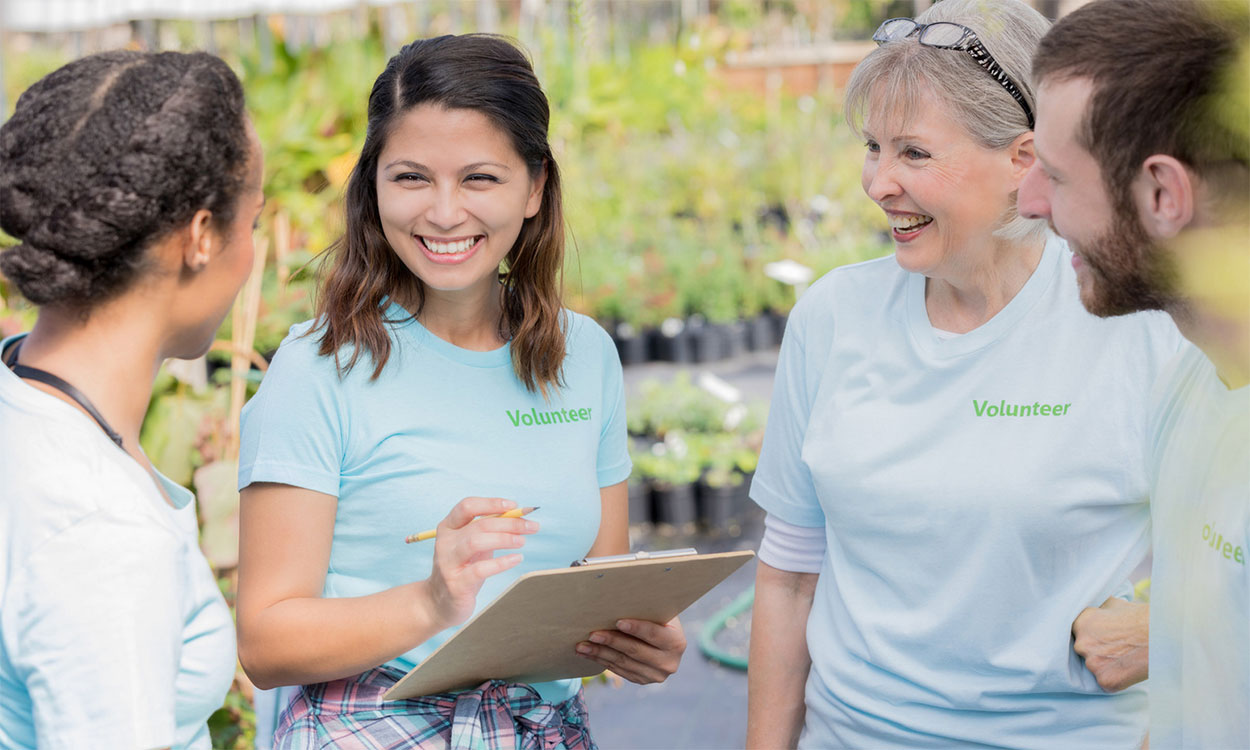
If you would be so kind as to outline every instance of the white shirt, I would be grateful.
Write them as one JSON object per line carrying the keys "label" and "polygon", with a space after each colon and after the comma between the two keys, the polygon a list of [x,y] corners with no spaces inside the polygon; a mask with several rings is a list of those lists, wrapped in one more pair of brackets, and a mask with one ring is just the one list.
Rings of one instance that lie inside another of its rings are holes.
{"label": "white shirt", "polygon": [[1211,750],[1243,750],[1250,747],[1250,572],[1250,385],[1231,391],[1220,381],[1211,362],[1195,347],[1179,356],[1163,382],[1152,422],[1149,460],[1154,468],[1152,499],[1154,553],[1151,588],[1149,664],[1151,747]]}
{"label": "white shirt", "polygon": [[113,443],[93,420],[70,405],[20,380],[6,366],[0,370],[0,748],[80,749],[209,748],[206,719],[225,699],[236,665],[233,621],[198,544],[195,504],[189,491],[162,477],[165,489],[178,508],[169,507],[146,471]]}

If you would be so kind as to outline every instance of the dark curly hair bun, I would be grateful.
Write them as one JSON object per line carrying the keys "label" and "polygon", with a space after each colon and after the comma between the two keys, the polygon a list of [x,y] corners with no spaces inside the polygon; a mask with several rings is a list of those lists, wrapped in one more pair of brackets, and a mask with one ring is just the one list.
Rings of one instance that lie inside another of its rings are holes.
{"label": "dark curly hair bun", "polygon": [[20,96],[13,116],[0,129],[0,228],[22,242],[0,255],[0,270],[32,303],[89,307],[126,289],[145,266],[145,251],[152,241],[189,221],[198,209],[210,209],[220,229],[231,221],[244,180],[249,148],[243,90],[233,71],[219,58],[203,53],[113,51],[89,56],[65,65],[35,83]]}

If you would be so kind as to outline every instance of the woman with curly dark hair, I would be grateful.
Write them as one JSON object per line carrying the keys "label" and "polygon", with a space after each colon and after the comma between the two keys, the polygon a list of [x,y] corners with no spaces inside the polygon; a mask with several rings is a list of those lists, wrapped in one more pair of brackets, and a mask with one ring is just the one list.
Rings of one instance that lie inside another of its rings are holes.
{"label": "woman with curly dark hair", "polygon": [[33,331],[0,342],[0,656],[0,746],[7,748],[209,748],[206,719],[222,703],[236,667],[232,620],[199,545],[191,493],[156,472],[138,442],[155,375],[166,358],[195,358],[205,353],[253,263],[252,228],[263,204],[261,150],[244,108],[242,85],[224,62],[207,54],[109,52],[76,60],[38,81],[21,96],[11,119],[0,128],[0,228],[21,242],[0,254],[0,272],[40,310]]}
{"label": "woman with curly dark hair", "polygon": [[[559,290],[564,238],[559,172],[547,139],[549,105],[527,60],[512,43],[486,34],[414,41],[391,60],[371,90],[367,139],[346,190],[346,234],[331,250],[314,321],[294,327],[244,414],[239,484],[243,488],[238,615],[241,662],[257,686],[303,685],[278,724],[277,748],[321,747],[341,741],[373,747],[591,747],[578,679],[526,685],[493,679],[467,691],[383,703],[383,692],[523,572],[567,566],[573,559],[628,551],[626,480],[629,473],[620,364],[610,339],[593,321],[562,309]],[[686,642],[679,624],[623,620],[620,629],[594,633],[577,650],[635,683],[662,681],[675,670]],[[407,533],[437,526],[436,541],[406,546]],[[542,506],[531,518],[486,518],[519,506]]]}

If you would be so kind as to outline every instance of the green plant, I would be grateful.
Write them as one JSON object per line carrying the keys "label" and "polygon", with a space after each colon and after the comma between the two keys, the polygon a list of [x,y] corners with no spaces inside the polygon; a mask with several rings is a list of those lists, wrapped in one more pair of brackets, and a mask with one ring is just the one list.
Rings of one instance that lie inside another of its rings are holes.
{"label": "green plant", "polygon": [[640,475],[644,478],[660,485],[676,486],[693,483],[699,478],[701,470],[698,458],[679,445],[668,445],[658,442],[651,451],[640,454],[637,458],[637,467]]}
{"label": "green plant", "polygon": [[677,373],[671,381],[647,380],[640,385],[638,395],[630,400],[627,409],[627,423],[630,431],[639,435],[647,434],[662,438],[674,431],[698,433],[714,432],[722,429],[729,405],[694,384],[688,371],[683,371]]}

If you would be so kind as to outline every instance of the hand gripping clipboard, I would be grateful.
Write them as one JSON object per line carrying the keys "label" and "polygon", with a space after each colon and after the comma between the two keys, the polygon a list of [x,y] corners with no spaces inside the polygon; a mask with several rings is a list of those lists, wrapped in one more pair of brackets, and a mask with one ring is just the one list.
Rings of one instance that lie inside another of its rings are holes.
{"label": "hand gripping clipboard", "polygon": [[588,676],[603,672],[603,666],[577,654],[574,647],[593,631],[612,629],[621,617],[666,623],[755,555],[749,551],[699,555],[688,549],[684,554],[642,553],[595,559],[567,568],[524,574],[470,620],[463,627],[385,693],[383,700],[398,700],[476,686],[490,679],[529,683]]}

